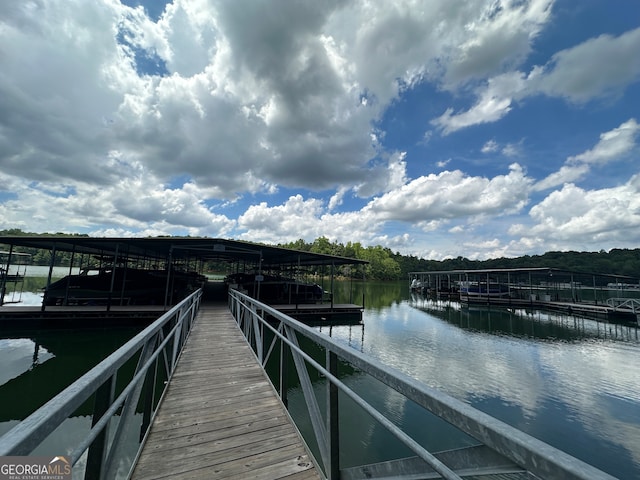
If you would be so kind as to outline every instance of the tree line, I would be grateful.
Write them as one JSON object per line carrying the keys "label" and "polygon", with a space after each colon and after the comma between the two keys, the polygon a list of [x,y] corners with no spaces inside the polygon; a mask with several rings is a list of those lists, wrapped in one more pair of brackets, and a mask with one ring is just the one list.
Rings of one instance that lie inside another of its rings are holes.
{"label": "tree line", "polygon": [[461,256],[442,260],[430,260],[410,255],[403,255],[381,246],[364,247],[359,243],[348,242],[344,244],[337,242],[331,242],[325,237],[321,237],[309,243],[301,239],[278,246],[299,250],[365,260],[370,263],[364,266],[364,272],[360,266],[356,274],[364,273],[367,279],[385,280],[407,279],[409,272],[488,269],[541,268],[546,267],[578,272],[621,275],[640,278],[640,249],[613,249],[608,252],[602,250],[598,252],[552,251],[539,255],[528,255],[511,258],[497,258],[485,260],[472,260]]}
{"label": "tree line", "polygon": [[[15,247],[13,252],[20,253],[25,253],[31,255],[31,264],[36,265],[50,265],[51,259],[51,251],[44,249],[31,248],[23,247]],[[0,237],[5,236],[30,236],[53,237],[90,237],[85,234],[49,233],[37,233],[25,232],[20,229],[7,229],[5,230],[0,230]],[[55,256],[54,266],[69,266],[71,261],[72,253],[68,252],[58,251]]]}
{"label": "tree line", "polygon": [[[538,255],[528,255],[512,258],[498,258],[486,260],[471,260],[462,256],[443,260],[430,260],[410,255],[404,255],[382,246],[364,246],[358,242],[333,242],[323,235],[312,242],[307,242],[302,239],[276,246],[308,252],[351,258],[367,261],[365,265],[348,265],[340,267],[338,274],[348,278],[380,280],[407,279],[409,272],[422,271],[430,271],[511,268],[528,268],[547,267],[587,273],[611,274],[640,277],[640,249],[613,249],[608,252],[601,250],[599,252],[553,251]],[[49,265],[51,260],[51,252],[47,250],[16,247],[15,251],[31,254],[31,264],[38,265]],[[39,234],[24,232],[19,229],[0,230],[0,236],[54,236],[87,237],[89,235],[54,233]],[[56,252],[54,266],[69,266],[71,259],[71,252]],[[216,265],[211,264],[211,271],[216,271]]]}

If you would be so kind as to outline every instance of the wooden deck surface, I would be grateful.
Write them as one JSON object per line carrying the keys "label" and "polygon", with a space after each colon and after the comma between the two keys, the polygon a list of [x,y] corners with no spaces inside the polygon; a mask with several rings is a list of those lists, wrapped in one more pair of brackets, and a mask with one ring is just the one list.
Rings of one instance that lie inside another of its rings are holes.
{"label": "wooden deck surface", "polygon": [[226,304],[203,304],[179,362],[132,477],[136,480],[169,478],[174,479],[201,479],[246,478],[270,480],[284,478],[292,480],[319,479],[318,473],[283,405],[242,335]]}

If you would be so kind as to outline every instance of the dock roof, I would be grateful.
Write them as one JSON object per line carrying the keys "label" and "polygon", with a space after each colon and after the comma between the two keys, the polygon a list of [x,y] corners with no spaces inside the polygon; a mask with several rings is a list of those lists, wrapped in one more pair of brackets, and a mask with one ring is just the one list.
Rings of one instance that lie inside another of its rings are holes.
{"label": "dock roof", "polygon": [[463,269],[431,271],[416,271],[408,272],[409,277],[421,275],[495,275],[521,274],[554,275],[552,274],[585,275],[639,281],[639,278],[626,275],[603,273],[598,273],[551,267],[523,267],[519,268],[500,268],[478,269]]}
{"label": "dock roof", "polygon": [[0,244],[51,250],[106,256],[115,256],[131,258],[149,258],[161,260],[172,259],[183,259],[203,261],[243,261],[256,264],[261,261],[263,267],[275,267],[281,265],[290,265],[307,266],[365,264],[369,262],[363,260],[296,250],[242,241],[217,238],[168,237],[126,238],[76,236],[55,235],[48,236],[0,236]]}

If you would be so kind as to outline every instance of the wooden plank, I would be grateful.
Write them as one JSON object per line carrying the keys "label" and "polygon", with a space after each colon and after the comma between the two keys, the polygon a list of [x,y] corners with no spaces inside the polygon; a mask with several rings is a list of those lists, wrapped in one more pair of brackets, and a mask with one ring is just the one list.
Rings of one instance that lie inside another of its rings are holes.
{"label": "wooden plank", "polygon": [[254,455],[250,458],[244,458],[218,465],[213,471],[200,469],[191,471],[186,475],[178,475],[172,478],[180,479],[185,478],[194,478],[194,476],[201,475],[199,478],[208,479],[240,478],[244,479],[249,478],[278,479],[288,475],[296,471],[305,471],[312,468],[307,455],[301,455],[294,457],[288,456],[281,458],[279,462],[274,462],[272,452],[266,452],[259,455]]}
{"label": "wooden plank", "polygon": [[[138,480],[148,480],[164,478],[189,478],[216,479],[222,477],[221,472],[226,470],[227,478],[229,478],[228,470],[237,466],[237,462],[242,462],[269,453],[272,446],[264,442],[257,442],[252,444],[248,443],[237,448],[220,451],[207,452],[199,457],[197,463],[190,458],[181,458],[172,461],[171,468],[167,469],[165,465],[151,464],[146,468],[143,475],[134,477]],[[316,480],[319,478],[312,466],[305,462],[308,458],[305,452],[291,458],[301,464],[288,469],[288,475],[306,470],[310,472]],[[235,475],[239,478],[255,478],[267,480],[280,477],[264,476],[255,471],[248,474]],[[292,438],[289,453],[297,453],[298,447],[296,439]],[[287,448],[284,442],[282,447]],[[281,473],[281,478],[286,475]]]}
{"label": "wooden plank", "polygon": [[[210,411],[206,411],[197,417],[193,415],[173,415],[168,418],[158,419],[153,423],[157,431],[168,430],[176,428],[184,428],[201,423],[221,421],[227,418],[232,417],[236,418],[249,417],[255,414],[262,414],[269,411],[273,412],[273,410],[268,408],[266,409],[261,405],[254,405],[244,408],[217,408]],[[277,406],[278,412],[282,410]]]}
{"label": "wooden plank", "polygon": [[134,480],[169,478],[242,478],[303,480],[320,478],[299,434],[263,370],[250,349],[226,305],[203,304],[166,393],[132,476]]}
{"label": "wooden plank", "polygon": [[182,428],[167,429],[158,433],[150,442],[154,441],[164,445],[169,440],[175,440],[179,442],[187,438],[197,435],[200,440],[207,435],[239,435],[247,431],[252,431],[257,428],[261,428],[265,429],[284,425],[290,420],[283,415],[278,415],[278,412],[272,412],[271,416],[267,418],[262,413],[258,414],[249,415],[245,417],[223,418],[189,425]]}
{"label": "wooden plank", "polygon": [[[219,452],[227,452],[218,459],[216,463],[223,463],[229,460],[229,451],[245,449],[249,445],[258,444],[262,450],[273,450],[278,446],[284,445],[290,447],[296,443],[297,439],[296,435],[288,430],[287,424],[259,430],[247,431],[241,434],[218,435],[216,431],[210,435],[194,437],[190,436],[178,443],[175,438],[164,442],[148,442],[148,451],[163,459],[163,463],[178,461],[182,463],[186,461],[192,469],[195,464],[199,469],[203,457]],[[209,467],[209,463],[205,462],[204,466]],[[142,458],[139,465],[144,465]]]}
{"label": "wooden plank", "polygon": [[306,470],[302,471],[289,475],[285,477],[280,477],[284,480],[308,480],[317,479],[317,472],[311,468],[310,470]]}

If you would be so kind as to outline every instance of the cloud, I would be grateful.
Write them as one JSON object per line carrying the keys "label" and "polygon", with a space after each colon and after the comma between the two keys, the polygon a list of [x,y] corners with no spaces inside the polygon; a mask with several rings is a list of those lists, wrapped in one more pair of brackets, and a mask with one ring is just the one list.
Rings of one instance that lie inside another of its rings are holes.
{"label": "cloud", "polygon": [[[363,196],[378,193],[396,182],[374,161],[381,152],[372,140],[373,125],[401,91],[428,78],[454,85],[518,61],[530,50],[530,41],[548,20],[550,0],[497,5],[491,1],[452,6],[448,0],[433,0],[427,9],[417,9],[411,1],[386,4],[323,2],[287,2],[217,3],[177,0],[168,5],[156,23],[146,16],[142,7],[134,9],[116,3],[58,2],[43,1],[11,8],[4,22],[2,41],[8,47],[0,77],[0,116],[3,128],[0,163],[6,172],[40,180],[63,178],[109,183],[115,173],[102,169],[110,149],[153,170],[164,183],[186,172],[199,184],[208,186],[218,199],[232,199],[242,192],[270,191],[273,185],[321,190],[357,183]],[[500,117],[505,100],[458,119],[465,126],[493,109]],[[153,58],[167,70],[163,76],[144,74],[140,61]],[[47,79],[32,74],[34,64],[47,73]]]}
{"label": "cloud", "polygon": [[500,148],[499,147],[498,143],[494,140],[489,140],[483,145],[482,150],[481,148],[482,153],[492,153],[498,150]]}
{"label": "cloud", "polygon": [[454,114],[453,108],[449,108],[439,117],[432,120],[431,124],[440,129],[443,135],[447,135],[461,129],[474,125],[494,122],[504,117],[511,110],[514,97],[519,97],[526,88],[525,79],[521,73],[513,72],[489,79],[487,85],[478,89],[477,94],[478,99],[475,105],[466,111]]}
{"label": "cloud", "polygon": [[531,44],[549,20],[553,1],[549,0],[538,0],[527,2],[494,2],[483,5],[480,13],[474,12],[474,17],[465,23],[465,29],[470,35],[462,40],[453,50],[444,80],[447,88],[451,89],[474,78],[485,78],[506,68],[511,68],[524,60],[531,50]]}
{"label": "cloud", "polygon": [[522,141],[518,144],[512,143],[508,143],[504,145],[500,145],[499,143],[494,140],[490,140],[485,143],[481,149],[481,152],[487,154],[496,152],[500,150],[501,154],[505,156],[510,157],[517,156],[521,154],[520,148]]}
{"label": "cloud", "polygon": [[506,215],[520,211],[527,203],[531,181],[518,164],[512,164],[508,174],[497,176],[491,179],[480,177],[469,177],[459,171],[445,172],[412,180],[377,198],[373,199],[360,210],[340,213],[327,213],[324,202],[312,198],[306,199],[301,195],[292,196],[280,205],[269,206],[266,202],[251,206],[238,220],[238,228],[244,232],[241,237],[258,241],[278,243],[291,241],[301,238],[312,240],[320,236],[325,236],[334,241],[359,241],[366,245],[384,238],[396,238],[395,242],[406,242],[405,236],[389,235],[385,231],[397,223],[410,223],[423,232],[439,230],[450,219],[466,219],[470,216],[477,218]]}
{"label": "cloud", "polygon": [[636,148],[636,138],[640,131],[640,125],[633,118],[613,129],[600,135],[600,140],[593,148],[577,155],[568,157],[566,162],[558,171],[551,174],[534,185],[534,190],[539,191],[548,189],[562,184],[575,182],[583,178],[590,170],[592,165],[599,165],[624,159]]}
{"label": "cloud", "polygon": [[0,166],[4,172],[44,181],[60,178],[72,178],[104,184],[109,181],[111,172],[103,168],[108,151],[112,148],[112,139],[106,121],[120,104],[121,96],[118,90],[131,83],[137,77],[131,63],[117,45],[113,32],[119,16],[118,7],[112,3],[102,4],[69,1],[52,3],[46,2],[19,3],[9,9],[10,14],[1,20],[0,39],[3,47],[0,83]]}
{"label": "cloud", "polygon": [[567,162],[573,164],[583,163],[590,164],[604,164],[615,160],[619,160],[632,151],[637,146],[635,141],[640,131],[640,126],[635,119],[632,118],[618,127],[600,135],[600,140],[594,148],[575,156],[569,157]]}
{"label": "cloud", "polygon": [[535,68],[531,75],[532,89],[553,97],[564,97],[573,102],[582,103],[603,96],[617,95],[629,85],[640,78],[640,57],[637,53],[640,42],[640,27],[618,36],[602,35],[588,40],[574,47],[559,52],[553,56],[547,66]]}
{"label": "cloud", "polygon": [[234,227],[236,222],[223,215],[217,214],[210,210],[203,200],[208,194],[191,182],[176,188],[167,188],[151,173],[138,164],[128,165],[121,162],[119,167],[123,175],[121,180],[109,186],[75,182],[63,184],[42,182],[34,183],[20,178],[4,175],[0,179],[8,183],[17,196],[0,203],[0,228],[20,228],[26,231],[47,232],[61,232],[60,219],[64,219],[65,231],[98,234],[107,231],[120,231],[124,236],[150,234],[159,235],[226,236]]}
{"label": "cloud", "polygon": [[282,243],[296,240],[300,238],[311,241],[323,235],[333,241],[359,241],[368,244],[382,228],[382,224],[367,212],[325,213],[324,202],[315,198],[305,199],[299,194],[291,197],[280,205],[270,206],[265,202],[249,207],[246,212],[238,218],[238,226],[243,232],[240,237],[247,240],[274,243]]}
{"label": "cloud", "polygon": [[432,120],[431,124],[440,129],[444,136],[461,129],[476,125],[495,122],[503,118],[512,110],[514,103],[539,94],[564,98],[574,103],[582,103],[599,98],[618,95],[629,85],[640,80],[640,57],[636,54],[640,43],[640,28],[627,32],[617,37],[605,35],[590,39],[572,48],[563,50],[555,54],[546,65],[533,67],[528,74],[516,70],[490,77],[486,82],[475,89],[476,103],[467,110],[455,113],[450,107],[439,117]]}
{"label": "cloud", "polygon": [[[133,10],[115,3],[100,5],[84,2],[40,2],[35,13],[27,7],[13,9],[16,18],[2,30],[2,43],[11,46],[3,57],[3,71],[0,75],[1,163],[4,171],[41,180],[63,178],[109,183],[112,174],[103,168],[109,150],[116,149],[124,156],[144,164],[166,181],[186,171],[201,184],[211,187],[219,198],[232,198],[243,190],[255,191],[254,177],[264,180],[263,190],[276,181],[282,185],[324,188],[373,177],[378,171],[368,171],[367,162],[376,155],[371,143],[370,123],[379,111],[357,103],[360,90],[345,74],[321,28],[331,9],[319,15],[286,7],[287,15],[271,15],[278,8],[256,3],[240,7],[228,3],[224,11],[180,0],[171,4],[156,25],[138,10]],[[141,75],[135,62],[141,51],[152,53],[165,62],[169,74],[164,77]],[[33,74],[33,64],[48,74],[46,78]],[[299,7],[314,10],[314,3]],[[124,35],[121,43],[114,31]]]}
{"label": "cloud", "polygon": [[337,190],[335,194],[331,196],[328,205],[328,210],[331,211],[335,210],[339,206],[343,203],[344,196],[349,189],[345,187],[342,187]]}
{"label": "cloud", "polygon": [[363,182],[354,189],[359,196],[366,198],[381,192],[387,192],[395,189],[401,186],[407,181],[406,172],[406,152],[395,152],[390,156],[386,165],[378,165],[371,169],[380,173],[373,175],[371,179]]}
{"label": "cloud", "polygon": [[582,164],[580,165],[563,165],[558,171],[551,174],[542,180],[536,183],[532,188],[536,191],[540,191],[549,189],[563,184],[575,182],[581,179],[590,171],[590,166]]}
{"label": "cloud", "polygon": [[518,142],[520,143],[509,143],[505,145],[504,145],[501,152],[504,156],[508,157],[512,157],[519,156],[521,155],[521,146],[522,142]]}
{"label": "cloud", "polygon": [[371,201],[365,210],[374,214],[379,219],[409,222],[426,222],[490,214],[498,215],[518,211],[524,207],[528,201],[528,194],[532,181],[525,174],[520,165],[512,164],[509,174],[497,176],[491,179],[483,177],[469,177],[459,170],[442,172],[437,175],[433,174],[417,178],[397,189]]}
{"label": "cloud", "polygon": [[[449,135],[470,126],[496,122],[535,97],[543,95],[582,105],[593,99],[613,100],[640,77],[637,50],[640,28],[617,36],[603,35],[558,52],[539,66],[523,69],[538,37],[551,20],[552,0],[467,2],[446,0],[379,2],[289,1],[215,2],[200,0],[175,0],[151,20],[141,7],[133,9],[116,1],[102,2],[39,0],[35,2],[8,2],[0,21],[1,56],[0,89],[0,226],[35,231],[73,230],[104,235],[183,234],[217,236],[233,235],[252,240],[275,242],[330,235],[334,240],[386,244],[415,250],[419,235],[442,240],[437,248],[456,257],[459,247],[473,254],[544,245],[546,203],[529,217],[539,228],[510,243],[495,244],[496,233],[528,205],[530,193],[565,185],[559,192],[549,192],[548,203],[598,166],[630,158],[637,147],[638,124],[634,118],[602,135],[594,146],[566,159],[565,165],[537,184],[515,163],[504,174],[486,177],[458,170],[430,174],[423,168],[443,169],[456,154],[437,150],[443,143],[433,132]],[[406,92],[420,85],[433,92],[439,115],[421,140],[421,146],[436,153],[421,163],[407,160],[413,152],[404,145],[387,146],[386,113],[404,100]],[[482,153],[524,157],[520,143],[502,135],[489,135]],[[441,234],[448,231],[464,239],[455,247]],[[456,98],[455,108],[439,105],[444,96]],[[477,250],[469,251],[469,235],[478,235]],[[607,192],[626,198],[626,189]],[[587,198],[595,197],[597,190],[583,190]]]}
{"label": "cloud", "polygon": [[635,174],[625,185],[610,188],[587,190],[580,188],[573,184],[565,184],[561,190],[552,192],[543,200],[531,208],[529,213],[533,226],[518,224],[512,227],[510,234],[532,239],[545,239],[545,248],[563,250],[581,248],[588,250],[597,250],[615,248],[635,248],[640,240],[640,175]]}

